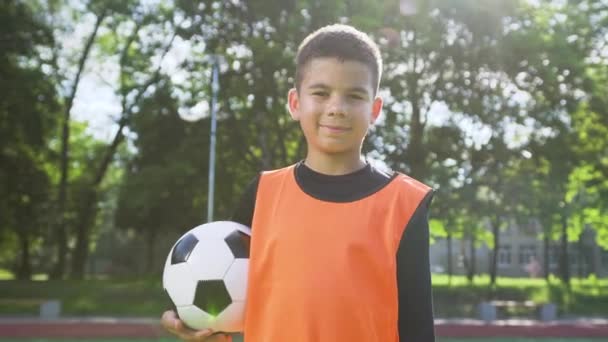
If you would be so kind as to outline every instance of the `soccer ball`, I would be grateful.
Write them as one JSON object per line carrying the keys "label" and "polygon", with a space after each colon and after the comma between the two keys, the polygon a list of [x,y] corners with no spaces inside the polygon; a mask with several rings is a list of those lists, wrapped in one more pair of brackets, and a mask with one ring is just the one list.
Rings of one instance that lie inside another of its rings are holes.
{"label": "soccer ball", "polygon": [[190,328],[198,330],[209,328],[214,331],[229,332],[242,332],[244,321],[248,268],[250,231],[248,227],[232,221],[217,221],[195,227],[180,237],[170,251],[166,261],[163,273],[163,286],[171,300],[180,319]]}

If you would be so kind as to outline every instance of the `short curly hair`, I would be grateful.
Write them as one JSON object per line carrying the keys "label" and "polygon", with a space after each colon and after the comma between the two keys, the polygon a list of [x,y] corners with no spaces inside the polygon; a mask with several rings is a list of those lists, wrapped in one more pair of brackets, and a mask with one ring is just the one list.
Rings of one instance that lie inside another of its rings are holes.
{"label": "short curly hair", "polygon": [[316,58],[333,57],[343,61],[358,61],[368,66],[372,74],[372,89],[374,89],[374,96],[378,90],[382,72],[382,58],[378,47],[370,37],[365,33],[349,25],[337,24],[333,24],[320,28],[309,35],[303,40],[298,49],[296,57],[296,63],[295,86],[299,91],[307,63]]}

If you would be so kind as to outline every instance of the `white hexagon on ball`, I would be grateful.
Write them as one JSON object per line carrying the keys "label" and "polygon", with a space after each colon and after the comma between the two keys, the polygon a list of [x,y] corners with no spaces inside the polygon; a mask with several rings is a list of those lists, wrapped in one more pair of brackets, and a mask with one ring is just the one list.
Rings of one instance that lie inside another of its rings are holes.
{"label": "white hexagon on ball", "polygon": [[190,269],[186,263],[182,263],[171,265],[169,264],[165,269],[163,275],[163,286],[167,291],[175,306],[190,305],[193,301],[197,283],[192,277],[192,274]]}
{"label": "white hexagon on ball", "polygon": [[187,323],[190,328],[200,330],[213,327],[216,320],[217,319],[208,314],[194,305],[189,305],[187,306],[177,307],[178,314],[181,320]]}
{"label": "white hexagon on ball", "polygon": [[233,301],[241,301],[245,300],[246,296],[247,287],[248,271],[249,259],[235,259],[234,263],[230,267],[228,271],[224,277],[224,282],[229,293]]}
{"label": "white hexagon on ball", "polygon": [[234,257],[229,248],[222,239],[212,238],[200,240],[190,256],[187,263],[191,269],[194,279],[199,280],[222,279],[230,266],[234,262]]}
{"label": "white hexagon on ball", "polygon": [[232,303],[220,314],[215,322],[213,322],[215,330],[220,331],[241,331],[243,327],[242,326],[244,321],[245,303],[241,301],[237,301]]}

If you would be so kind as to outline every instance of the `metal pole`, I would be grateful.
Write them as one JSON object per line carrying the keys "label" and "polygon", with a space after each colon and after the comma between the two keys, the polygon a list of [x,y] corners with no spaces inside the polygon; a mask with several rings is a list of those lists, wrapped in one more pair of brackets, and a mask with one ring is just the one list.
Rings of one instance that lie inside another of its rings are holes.
{"label": "metal pole", "polygon": [[215,168],[216,133],[217,123],[216,117],[217,103],[217,94],[219,89],[218,72],[219,74],[218,56],[213,56],[212,75],[212,82],[211,86],[212,90],[211,105],[210,104],[211,129],[209,163],[208,193],[207,222],[212,222],[213,219],[214,203]]}

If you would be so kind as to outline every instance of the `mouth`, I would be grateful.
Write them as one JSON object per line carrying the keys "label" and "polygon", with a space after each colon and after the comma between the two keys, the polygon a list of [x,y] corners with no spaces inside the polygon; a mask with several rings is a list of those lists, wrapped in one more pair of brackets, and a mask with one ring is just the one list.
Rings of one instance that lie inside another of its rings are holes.
{"label": "mouth", "polygon": [[333,133],[336,133],[345,132],[351,129],[348,127],[343,126],[331,125],[320,124],[319,126]]}

